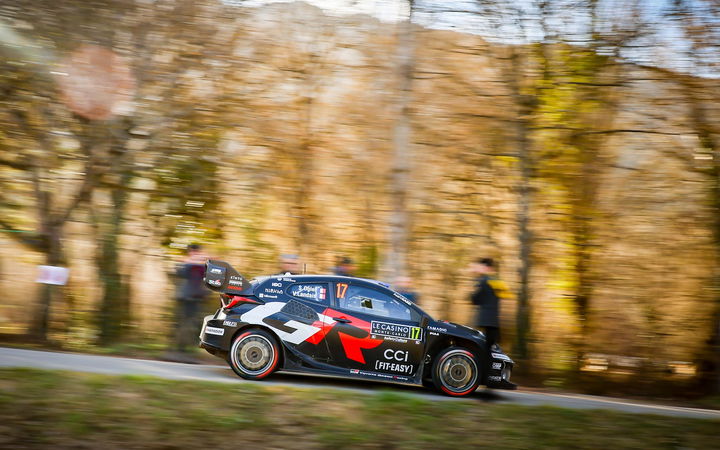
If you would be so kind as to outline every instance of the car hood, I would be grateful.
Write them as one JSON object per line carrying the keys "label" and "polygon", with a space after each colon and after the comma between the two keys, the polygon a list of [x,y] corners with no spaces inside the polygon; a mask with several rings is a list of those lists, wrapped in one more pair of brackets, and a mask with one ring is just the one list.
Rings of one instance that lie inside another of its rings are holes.
{"label": "car hood", "polygon": [[484,335],[480,331],[467,326],[452,322],[441,320],[433,321],[428,325],[428,330],[456,336],[474,339],[484,342]]}

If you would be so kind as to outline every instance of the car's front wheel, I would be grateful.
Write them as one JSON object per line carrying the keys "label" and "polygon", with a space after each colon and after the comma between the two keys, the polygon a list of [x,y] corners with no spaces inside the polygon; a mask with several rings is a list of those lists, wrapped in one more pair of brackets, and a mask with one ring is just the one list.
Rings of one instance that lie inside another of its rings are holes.
{"label": "car's front wheel", "polygon": [[234,340],[228,355],[228,361],[233,370],[240,376],[247,379],[258,380],[266,377],[272,373],[277,367],[280,358],[279,347],[275,338],[269,333],[260,329],[250,329],[252,330],[242,331]]}
{"label": "car's front wheel", "polygon": [[451,347],[444,350],[438,354],[434,361],[432,371],[433,381],[436,387],[445,394],[452,396],[464,396],[469,395],[475,391],[481,381],[479,359],[476,354],[467,348],[459,347]]}

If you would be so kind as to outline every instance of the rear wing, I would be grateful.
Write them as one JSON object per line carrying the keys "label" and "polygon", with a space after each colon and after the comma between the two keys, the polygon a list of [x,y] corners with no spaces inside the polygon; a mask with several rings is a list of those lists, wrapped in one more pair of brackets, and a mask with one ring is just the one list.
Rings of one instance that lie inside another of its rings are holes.
{"label": "rear wing", "polygon": [[209,260],[206,262],[205,275],[203,281],[208,288],[214,291],[229,295],[248,295],[252,294],[253,286],[227,262],[215,260]]}

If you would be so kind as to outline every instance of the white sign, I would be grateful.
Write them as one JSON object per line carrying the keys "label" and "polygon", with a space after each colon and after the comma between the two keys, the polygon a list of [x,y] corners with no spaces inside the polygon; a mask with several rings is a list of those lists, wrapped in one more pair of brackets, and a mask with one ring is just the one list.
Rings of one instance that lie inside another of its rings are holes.
{"label": "white sign", "polygon": [[39,274],[36,282],[45,284],[58,285],[64,285],[67,283],[69,276],[69,269],[64,267],[40,265],[38,266]]}

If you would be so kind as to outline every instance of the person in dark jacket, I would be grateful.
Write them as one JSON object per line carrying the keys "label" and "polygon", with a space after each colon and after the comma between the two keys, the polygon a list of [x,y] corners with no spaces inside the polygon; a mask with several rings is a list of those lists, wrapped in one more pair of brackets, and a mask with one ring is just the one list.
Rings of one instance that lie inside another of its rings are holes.
{"label": "person in dark jacket", "polygon": [[[491,360],[492,347],[500,341],[499,307],[500,299],[506,297],[508,292],[504,283],[496,277],[495,262],[490,258],[481,258],[471,264],[471,272],[477,277],[475,288],[471,296],[471,300],[473,304],[479,306],[474,326],[484,329],[487,344],[486,348],[487,352],[485,364],[488,364]],[[485,373],[488,373],[489,367],[486,367]]]}
{"label": "person in dark jacket", "polygon": [[195,347],[195,337],[199,334],[200,324],[200,313],[205,299],[209,292],[203,282],[205,270],[205,263],[208,258],[199,244],[190,244],[187,249],[187,256],[176,268],[176,274],[180,281],[177,296],[178,305],[177,312],[177,322],[176,347],[178,351],[183,352],[189,347]]}

